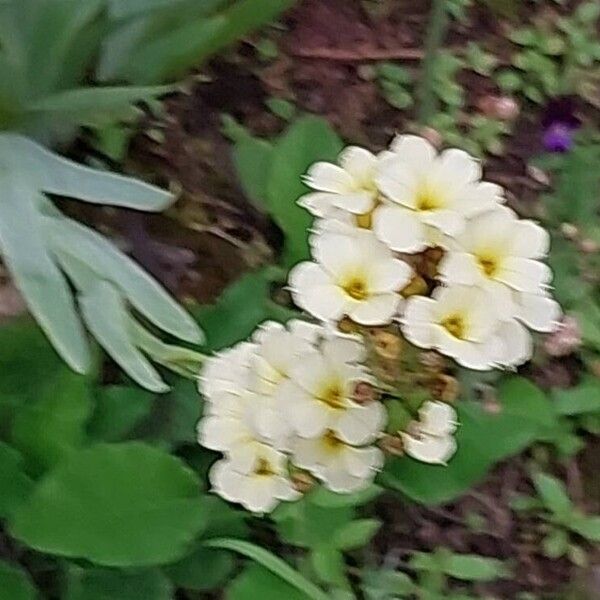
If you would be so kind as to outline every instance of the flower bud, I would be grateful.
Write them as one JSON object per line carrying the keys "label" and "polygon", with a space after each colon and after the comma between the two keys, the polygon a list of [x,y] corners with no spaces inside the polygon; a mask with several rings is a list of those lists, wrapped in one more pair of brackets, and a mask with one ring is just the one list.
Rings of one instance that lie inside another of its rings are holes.
{"label": "flower bud", "polygon": [[458,380],[452,376],[440,373],[435,378],[432,387],[432,396],[437,400],[448,403],[453,403],[458,397],[460,390],[460,386]]}
{"label": "flower bud", "polygon": [[429,142],[437,149],[441,148],[443,141],[443,137],[438,131],[431,127],[424,127],[419,130],[419,135],[426,139]]}
{"label": "flower bud", "polygon": [[377,330],[372,333],[372,340],[376,354],[382,358],[388,360],[393,360],[399,358],[402,352],[403,343],[399,335],[387,330]]}
{"label": "flower bud", "polygon": [[307,493],[313,488],[316,483],[316,481],[308,472],[304,471],[296,471],[291,477],[293,487],[297,491],[303,494]]}
{"label": "flower bud", "polygon": [[435,351],[424,351],[419,354],[419,363],[428,371],[434,373],[438,373],[442,371],[446,368],[447,364],[446,359],[442,355]]}
{"label": "flower bud", "polygon": [[578,228],[574,225],[570,223],[565,222],[560,224],[560,230],[563,236],[567,239],[571,240],[575,240],[579,236],[579,232]]}
{"label": "flower bud", "polygon": [[506,121],[512,121],[518,117],[520,110],[519,106],[515,99],[509,96],[500,96],[488,95],[479,99],[477,105],[480,111],[486,116],[495,119]]}
{"label": "flower bud", "polygon": [[588,238],[580,241],[579,247],[581,251],[587,254],[592,254],[598,252],[600,249],[600,244],[594,240]]}
{"label": "flower bud", "polygon": [[415,295],[425,295],[428,290],[428,286],[424,278],[417,274],[411,280],[399,293],[405,298]]}
{"label": "flower bud", "polygon": [[371,403],[379,399],[379,392],[373,385],[366,381],[358,382],[355,387],[354,392],[352,398],[354,402],[360,405],[366,405]]}
{"label": "flower bud", "polygon": [[392,456],[402,456],[404,453],[403,447],[404,447],[402,439],[398,435],[385,434],[379,439],[378,444],[380,448],[383,452]]}
{"label": "flower bud", "polygon": [[575,317],[567,315],[563,318],[557,329],[552,333],[548,335],[544,341],[544,349],[548,355],[555,357],[567,356],[577,350],[581,344],[582,340],[582,333],[578,322]]}

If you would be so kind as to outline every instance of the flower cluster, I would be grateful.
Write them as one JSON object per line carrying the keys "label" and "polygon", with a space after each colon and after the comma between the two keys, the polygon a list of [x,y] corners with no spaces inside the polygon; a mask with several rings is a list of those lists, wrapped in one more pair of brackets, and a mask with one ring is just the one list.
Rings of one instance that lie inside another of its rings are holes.
{"label": "flower cluster", "polygon": [[[439,153],[426,139],[410,135],[397,136],[388,150],[376,156],[356,146],[344,149],[337,164],[320,162],[311,167],[304,181],[314,190],[298,201],[316,217],[311,243],[313,261],[300,263],[290,272],[289,283],[296,304],[323,322],[338,322],[343,316],[365,326],[384,325],[398,319],[405,338],[417,347],[438,350],[465,367],[480,370],[514,367],[527,361],[532,355],[532,338],[527,328],[544,332],[553,331],[560,318],[560,308],[548,293],[552,272],[542,261],[549,249],[549,234],[533,221],[520,219],[504,203],[503,190],[495,184],[483,181],[479,162],[460,149],[450,149]],[[425,279],[415,266],[430,248],[439,250],[440,259]]]}
{"label": "flower cluster", "polygon": [[371,386],[371,376],[363,365],[364,347],[359,338],[339,335],[319,326],[293,319],[286,327],[274,322],[263,323],[251,338],[208,360],[201,377],[200,388],[206,400],[205,416],[198,425],[198,439],[203,446],[223,452],[224,457],[212,467],[210,477],[213,488],[218,494],[255,512],[269,512],[282,500],[297,499],[299,495],[294,486],[293,474],[306,471],[332,491],[342,493],[357,491],[370,483],[383,463],[383,453],[374,444],[386,422],[386,410],[378,400],[362,402],[355,396],[362,386]]}
{"label": "flower cluster", "polygon": [[[314,479],[336,493],[350,493],[367,487],[384,464],[382,449],[428,463],[445,464],[456,451],[457,413],[450,404],[457,395],[457,381],[445,372],[442,354],[471,369],[511,368],[524,362],[532,355],[532,339],[528,329],[553,331],[560,319],[560,309],[548,292],[552,272],[542,261],[548,251],[548,233],[532,221],[519,219],[505,204],[501,187],[481,180],[480,163],[461,150],[451,149],[439,154],[427,140],[415,136],[398,136],[388,150],[376,156],[361,148],[349,147],[340,155],[338,164],[318,163],[311,167],[304,181],[314,190],[298,201],[316,217],[310,241],[312,260],[295,265],[287,281],[296,304],[318,320],[320,325],[292,319],[286,326],[273,322],[262,323],[250,338],[206,361],[199,387],[206,401],[204,415],[198,425],[198,440],[203,446],[224,453],[209,472],[213,489],[224,498],[259,513],[270,512],[280,501],[297,499]],[[390,424],[382,392],[394,390],[397,399],[410,394],[410,384],[399,370],[412,355],[419,358],[407,372],[416,373],[419,386],[429,385],[430,398],[404,410],[409,420],[396,425],[390,410]],[[371,347],[380,363],[369,364]]]}

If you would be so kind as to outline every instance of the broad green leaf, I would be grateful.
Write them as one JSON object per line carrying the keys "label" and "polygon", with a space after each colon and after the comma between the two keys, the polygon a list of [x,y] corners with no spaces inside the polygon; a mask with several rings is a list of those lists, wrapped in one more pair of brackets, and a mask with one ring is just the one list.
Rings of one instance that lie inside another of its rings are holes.
{"label": "broad green leaf", "polygon": [[573,506],[567,494],[566,488],[562,482],[556,478],[543,473],[535,473],[532,477],[533,482],[537,492],[541,499],[547,509],[561,519],[568,519],[573,509]]}
{"label": "broad green leaf", "polygon": [[35,398],[31,400],[16,413],[12,426],[12,443],[22,453],[30,472],[38,475],[58,463],[75,450],[81,447],[85,440],[85,427],[92,410],[92,403],[88,379],[67,370],[61,370],[55,375],[50,375],[39,383],[39,388]]}
{"label": "broad green leaf", "polygon": [[194,474],[178,459],[150,446],[139,443],[101,444],[73,454],[41,480],[27,501],[15,511],[10,521],[10,533],[22,542],[41,552],[74,558],[83,558],[102,566],[125,567],[158,565],[174,561],[184,555],[188,545],[206,525],[208,517],[198,492],[200,483]]}
{"label": "broad green leaf", "polygon": [[165,568],[165,572],[174,584],[178,587],[196,591],[207,591],[221,587],[235,568],[235,562],[231,553],[226,551],[206,548],[199,548],[179,561]]}
{"label": "broad green leaf", "polygon": [[122,441],[129,438],[135,426],[150,413],[155,399],[154,394],[140,388],[129,386],[107,386],[99,389],[96,394],[95,403],[95,409],[89,423],[88,430],[90,437],[97,441],[110,442]]}
{"label": "broad green leaf", "polygon": [[374,519],[360,519],[351,522],[345,525],[336,532],[333,541],[334,546],[341,550],[352,550],[364,546],[369,543],[372,538],[382,525],[381,521]]}
{"label": "broad green leaf", "polygon": [[373,484],[368,487],[358,492],[343,494],[332,492],[323,487],[318,487],[309,495],[310,502],[324,508],[330,508],[349,507],[365,505],[380,495],[384,490],[379,486]]}
{"label": "broad green leaf", "polygon": [[170,193],[136,179],[83,166],[58,155],[22,136],[11,134],[0,134],[0,161],[10,160],[15,170],[19,172],[26,182],[40,190],[51,194],[73,198],[91,203],[125,207],[143,211],[159,211],[168,207],[176,199]]}
{"label": "broad green leaf", "polygon": [[284,598],[287,600],[304,600],[309,597],[265,568],[259,565],[251,565],[242,572],[228,587],[225,593],[226,600],[256,600],[258,597],[261,600],[281,600]]}
{"label": "broad green leaf", "polygon": [[103,87],[85,88],[63,91],[45,97],[28,105],[27,110],[34,113],[40,113],[46,118],[59,117],[66,117],[82,125],[96,127],[113,123],[130,115],[133,103],[148,101],[173,91],[172,86],[156,86],[140,87],[130,86],[128,87]]}
{"label": "broad green leaf", "polygon": [[582,338],[585,344],[596,351],[600,351],[600,307],[595,304],[592,299],[588,298],[581,301],[574,312],[578,320],[582,333]]}
{"label": "broad green leaf", "polygon": [[489,415],[479,403],[464,401],[457,404],[460,425],[456,434],[458,451],[449,461],[447,466],[427,465],[406,457],[391,460],[379,478],[384,485],[401,491],[416,501],[431,504],[450,501],[481,480],[496,462],[521,451],[534,441],[545,429],[553,425],[556,418],[550,402],[538,387],[521,377],[509,377],[499,386],[498,397],[501,412]]}
{"label": "broad green leaf", "polygon": [[328,596],[319,588],[294,569],[288,564],[277,556],[265,549],[245,541],[228,538],[218,538],[203,542],[203,546],[210,548],[214,548],[228,550],[238,553],[251,559],[275,575],[301,592],[307,597],[313,600],[327,600]]}
{"label": "broad green leaf", "polygon": [[72,566],[68,573],[67,584],[67,591],[63,600],[173,600],[173,589],[168,579],[159,570],[151,570],[127,571],[108,569],[83,569]]}
{"label": "broad green leaf", "polygon": [[502,561],[496,559],[483,557],[482,556],[465,554],[452,554],[444,558],[444,572],[452,577],[466,581],[491,581],[495,579],[508,577],[508,572],[506,567]]}
{"label": "broad green leaf", "polygon": [[258,324],[265,320],[273,320],[284,322],[296,313],[290,310],[280,306],[271,300],[270,293],[274,274],[272,269],[267,268],[262,270],[244,275],[224,291],[214,305],[201,307],[195,311],[195,316],[205,332],[207,340],[207,348],[211,350],[218,350],[231,345],[249,336]]}
{"label": "broad green leaf", "polygon": [[241,137],[236,143],[233,150],[233,159],[239,179],[248,197],[261,205],[265,205],[267,201],[267,188],[270,170],[274,157],[274,149],[272,144],[264,140],[252,136],[248,134]]}
{"label": "broad green leaf", "polygon": [[145,84],[165,81],[181,75],[187,70],[198,65],[216,51],[236,41],[248,32],[268,22],[293,4],[293,0],[262,0],[259,11],[254,0],[238,0],[226,9],[208,18],[204,15],[182,21],[141,44],[129,58],[124,72],[126,77],[132,81]]}
{"label": "broad green leaf", "polygon": [[574,531],[588,540],[596,543],[600,542],[600,516],[591,516],[577,515],[566,524]]}
{"label": "broad green leaf", "polygon": [[129,335],[128,315],[124,304],[117,291],[112,284],[99,279],[94,285],[80,296],[79,302],[85,322],[90,331],[106,351],[124,370],[133,379],[142,386],[151,391],[163,393],[169,389],[154,368],[134,345]]}
{"label": "broad green leaf", "polygon": [[542,546],[544,554],[550,558],[556,559],[562,556],[564,556],[568,549],[569,545],[569,537],[565,529],[560,528],[554,529],[554,530],[542,540]]}
{"label": "broad green leaf", "polygon": [[389,569],[382,569],[375,571],[369,571],[364,574],[362,578],[362,589],[365,594],[366,600],[390,600],[397,597],[402,598],[407,597],[415,591],[416,586],[409,576],[402,572]]}
{"label": "broad green leaf", "polygon": [[[0,251],[14,279],[15,283],[23,295],[32,314],[65,361],[76,371],[82,373],[89,369],[91,360],[88,346],[82,326],[77,314],[67,282],[53,260],[44,244],[44,237],[39,216],[35,209],[36,197],[37,193],[29,180],[13,172],[5,172],[2,176],[2,202],[0,202]],[[6,150],[0,147],[0,152]]]}
{"label": "broad green leaf", "polygon": [[297,120],[276,144],[267,189],[268,209],[273,218],[282,229],[286,237],[283,259],[284,266],[289,267],[302,260],[309,258],[308,238],[312,217],[307,211],[296,204],[298,198],[309,190],[302,181],[302,177],[313,163],[323,160],[334,160],[342,148],[342,142],[339,137],[323,118],[308,116]]}
{"label": "broad green leaf", "polygon": [[597,378],[589,377],[580,382],[576,387],[564,390],[558,389],[554,390],[553,394],[555,401],[555,406],[558,413],[562,415],[575,415],[587,413],[600,412],[600,382]]}
{"label": "broad green leaf", "polygon": [[33,484],[25,472],[23,459],[17,451],[4,443],[0,441],[0,518],[6,518],[23,502],[30,492]]}
{"label": "broad green leaf", "polygon": [[116,248],[112,243],[96,232],[70,219],[60,218],[45,218],[44,225],[52,244],[61,251],[62,255],[70,256],[75,260],[83,263],[100,277],[112,282],[138,311],[163,330],[192,343],[201,343],[202,333],[192,318],[155,279],[150,276],[132,260]]}
{"label": "broad green leaf", "polygon": [[0,560],[0,600],[36,600],[38,595],[27,573],[18,567],[13,566],[6,562]]}
{"label": "broad green leaf", "polygon": [[340,588],[348,587],[346,575],[346,566],[341,551],[334,547],[329,543],[323,543],[311,550],[310,557],[310,563],[319,579],[324,583],[328,585]]}

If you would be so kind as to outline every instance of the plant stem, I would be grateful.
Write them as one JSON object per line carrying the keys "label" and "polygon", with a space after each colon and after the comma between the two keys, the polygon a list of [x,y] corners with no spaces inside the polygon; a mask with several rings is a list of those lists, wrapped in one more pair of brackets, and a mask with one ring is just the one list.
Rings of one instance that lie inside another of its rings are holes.
{"label": "plant stem", "polygon": [[437,97],[435,91],[435,64],[437,56],[445,36],[449,19],[446,4],[446,0],[432,0],[432,5],[427,28],[425,43],[425,54],[421,79],[418,91],[419,109],[419,113],[418,117],[421,124],[426,125],[437,110]]}

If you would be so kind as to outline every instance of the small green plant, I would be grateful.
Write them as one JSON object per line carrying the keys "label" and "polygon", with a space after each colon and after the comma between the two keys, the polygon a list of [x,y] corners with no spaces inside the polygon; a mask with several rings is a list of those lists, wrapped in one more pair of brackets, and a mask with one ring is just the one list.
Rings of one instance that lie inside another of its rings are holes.
{"label": "small green plant", "polygon": [[530,100],[536,103],[541,103],[547,98],[562,94],[579,93],[593,103],[597,103],[600,54],[600,43],[597,39],[596,27],[600,13],[600,6],[595,2],[586,2],[579,5],[572,15],[554,20],[542,20],[535,26],[515,30],[510,35],[510,40],[521,48],[512,58],[513,69],[503,70],[496,73],[496,80],[501,89],[509,93],[521,92]]}
{"label": "small green plant", "polygon": [[573,563],[579,566],[585,566],[587,559],[584,549],[577,543],[572,540],[573,536],[585,539],[589,542],[596,543],[600,541],[600,516],[589,516],[584,514],[575,507],[568,495],[565,486],[559,479],[543,473],[535,473],[532,478],[538,497],[518,496],[513,499],[512,506],[515,510],[524,511],[535,511],[544,522],[543,528],[544,536],[542,547],[545,554],[550,558],[558,558],[566,555]]}
{"label": "small green plant", "polygon": [[413,105],[413,98],[411,93],[412,75],[406,68],[391,62],[383,62],[376,65],[375,72],[378,84],[384,97],[389,104],[395,108],[402,110],[409,108]]}
{"label": "small green plant", "polygon": [[386,569],[367,572],[363,578],[363,589],[367,600],[391,600],[395,598],[412,598],[423,600],[441,597],[453,600],[474,600],[474,597],[448,587],[448,577],[463,582],[491,581],[508,577],[510,573],[505,564],[499,560],[471,554],[456,554],[445,548],[438,548],[433,553],[416,552],[412,554],[406,566],[410,570],[416,573],[416,581],[405,573]]}

